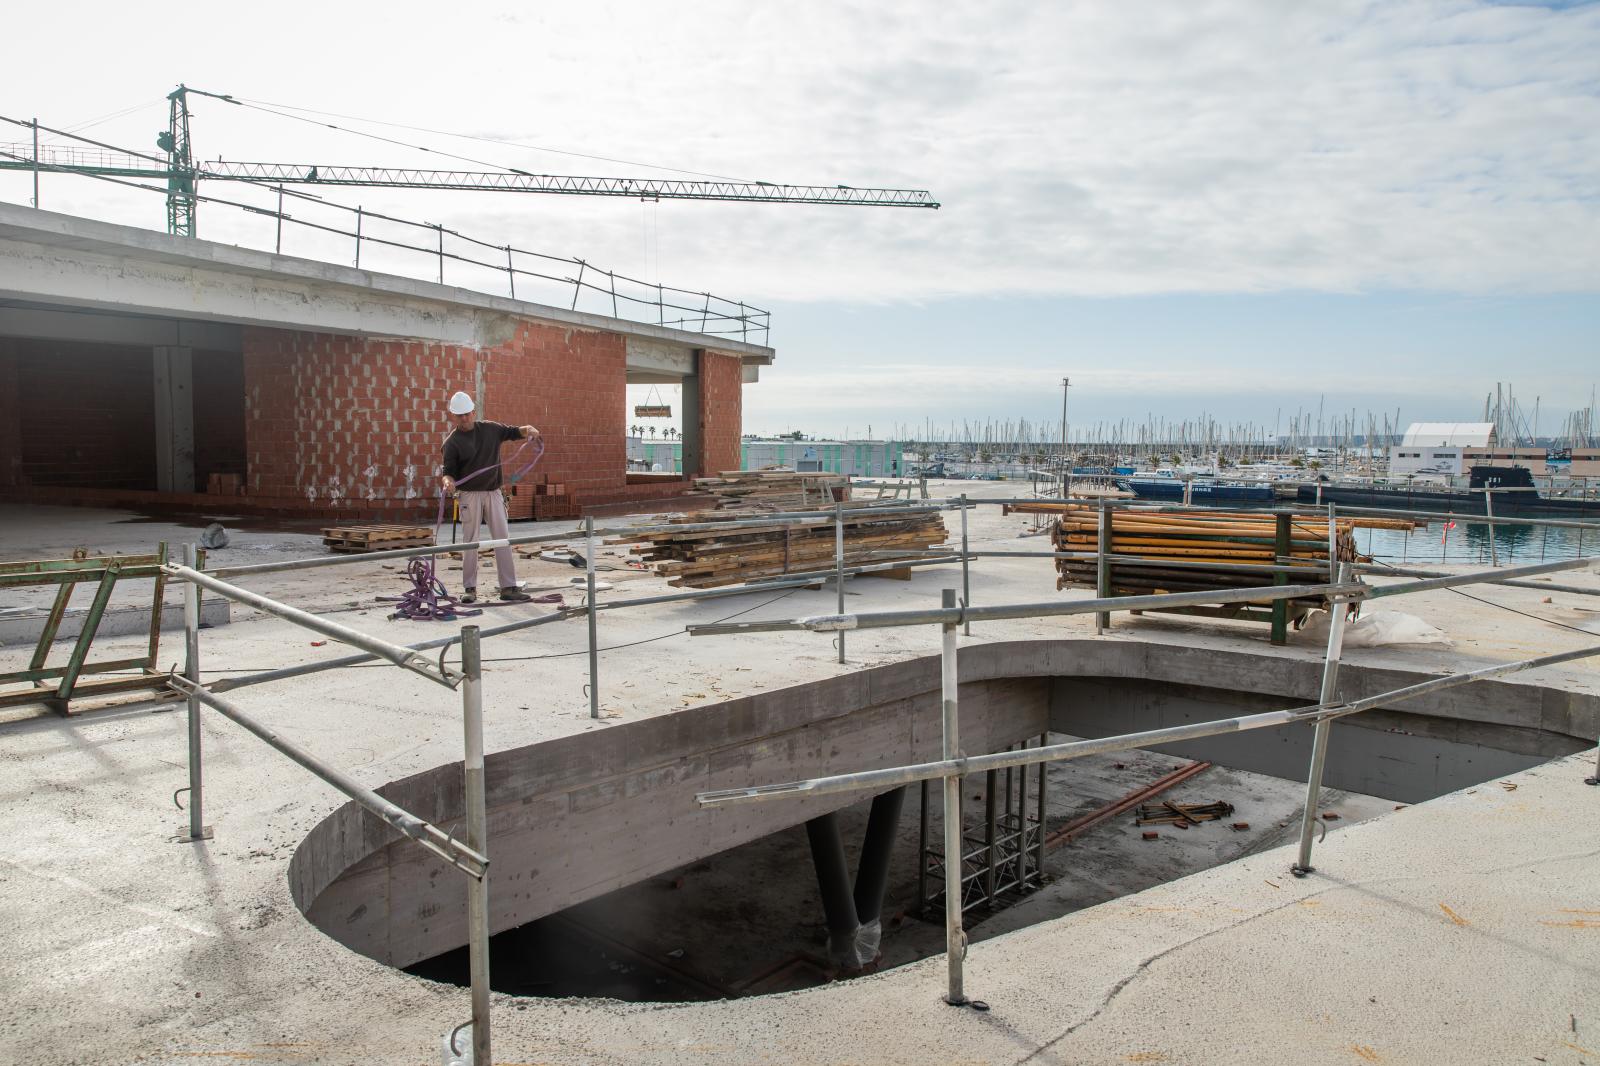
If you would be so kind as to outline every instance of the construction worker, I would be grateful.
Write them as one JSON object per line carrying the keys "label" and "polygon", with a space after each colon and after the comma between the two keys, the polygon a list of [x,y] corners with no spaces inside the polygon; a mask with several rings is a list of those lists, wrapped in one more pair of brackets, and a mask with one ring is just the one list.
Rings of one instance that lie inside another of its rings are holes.
{"label": "construction worker", "polygon": [[[501,445],[506,441],[540,436],[533,425],[509,426],[477,418],[474,400],[463,391],[453,393],[447,406],[454,429],[444,444],[441,482],[445,493],[456,493],[465,542],[476,541],[480,523],[486,523],[490,538],[503,540],[509,537],[508,517],[501,489],[503,479],[500,458]],[[513,554],[508,544],[495,548],[495,564],[500,587],[499,598],[504,601],[528,601],[531,597],[519,589],[515,575]],[[477,600],[478,552],[463,552],[464,604]]]}

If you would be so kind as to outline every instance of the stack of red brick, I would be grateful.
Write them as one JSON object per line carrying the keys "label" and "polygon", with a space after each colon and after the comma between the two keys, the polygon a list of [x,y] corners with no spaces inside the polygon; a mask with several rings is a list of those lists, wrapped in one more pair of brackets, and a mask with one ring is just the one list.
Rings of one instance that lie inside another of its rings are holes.
{"label": "stack of red brick", "polygon": [[544,520],[579,517],[579,509],[575,494],[570,491],[565,483],[549,483],[544,474],[535,474],[508,488],[507,507],[510,520]]}
{"label": "stack of red brick", "polygon": [[243,494],[243,476],[236,473],[213,473],[208,475],[207,493],[213,495],[220,495],[237,496]]}

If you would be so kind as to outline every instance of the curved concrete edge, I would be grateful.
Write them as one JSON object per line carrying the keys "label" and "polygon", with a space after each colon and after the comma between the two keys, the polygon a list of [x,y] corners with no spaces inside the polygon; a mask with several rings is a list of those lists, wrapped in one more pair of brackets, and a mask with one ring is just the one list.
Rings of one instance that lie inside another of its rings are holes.
{"label": "curved concrete edge", "polygon": [[[694,791],[767,783],[937,758],[939,658],[928,656],[815,682],[491,754],[487,761],[493,879],[491,929],[501,931],[866,798],[846,795],[700,810],[691,802]],[[1122,679],[1208,689],[1292,705],[1315,701],[1321,678],[1321,659],[1130,642],[1070,639],[1001,642],[962,648],[963,748],[970,753],[993,751],[1044,731],[1053,711],[1049,678]],[[465,905],[457,874],[350,803],[317,824],[295,851],[288,870],[292,899],[314,924],[342,943],[380,961],[403,967],[465,942]],[[1600,724],[1600,697],[1520,679],[1486,682],[1410,701],[1405,708],[1411,716],[1588,739]],[[463,803],[458,762],[390,783],[379,792],[444,829],[459,828]],[[1341,676],[1341,694],[1356,697],[1413,684],[1431,675],[1371,666],[1347,666]]]}

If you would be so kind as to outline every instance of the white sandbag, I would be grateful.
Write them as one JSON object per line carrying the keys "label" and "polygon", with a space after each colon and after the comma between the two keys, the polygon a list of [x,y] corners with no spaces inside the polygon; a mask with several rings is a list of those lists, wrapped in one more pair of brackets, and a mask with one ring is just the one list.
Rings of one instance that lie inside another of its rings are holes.
{"label": "white sandbag", "polygon": [[[1376,610],[1363,612],[1360,617],[1346,624],[1342,645],[1353,648],[1382,646],[1434,644],[1449,647],[1452,643],[1443,631],[1416,616],[1400,612]],[[1313,614],[1298,632],[1298,638],[1301,642],[1326,644],[1330,616],[1324,610]]]}

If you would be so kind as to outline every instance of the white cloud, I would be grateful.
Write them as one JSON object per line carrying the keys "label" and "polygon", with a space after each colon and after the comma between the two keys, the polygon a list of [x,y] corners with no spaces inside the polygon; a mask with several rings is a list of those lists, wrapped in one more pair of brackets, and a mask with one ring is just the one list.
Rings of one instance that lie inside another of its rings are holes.
{"label": "white cloud", "polygon": [[[175,77],[236,94],[763,180],[927,186],[946,203],[941,211],[717,205],[328,189],[330,197],[450,224],[488,239],[581,256],[610,268],[748,299],[916,300],[993,293],[1090,294],[1423,288],[1450,291],[1594,291],[1600,281],[1600,5],[1564,10],[1465,2],[1269,4],[1221,0],[1180,4],[842,5],[652,4],[461,10],[442,18],[436,5],[397,8],[380,20],[332,6],[279,8],[267,19],[207,11],[185,27],[184,69],[151,71],[168,35],[142,12],[107,6],[95,35],[77,35],[78,9],[27,13],[32,41],[74,40],[74,83],[64,87],[52,48],[21,48],[8,63],[8,110],[67,120],[160,94]],[[202,101],[194,132],[202,155],[333,163],[413,162],[424,156]],[[581,173],[626,172],[617,164],[426,137],[427,142],[518,167]],[[218,208],[202,214],[205,234],[258,244],[272,241],[269,223]],[[160,108],[95,131],[147,149]],[[71,210],[103,194],[47,178],[47,205]],[[160,207],[135,196],[126,216],[159,226]],[[6,176],[0,195],[26,197],[21,178]],[[293,232],[288,250],[328,250]]]}

